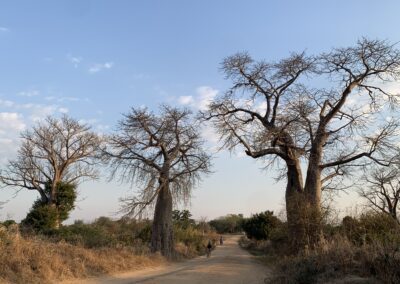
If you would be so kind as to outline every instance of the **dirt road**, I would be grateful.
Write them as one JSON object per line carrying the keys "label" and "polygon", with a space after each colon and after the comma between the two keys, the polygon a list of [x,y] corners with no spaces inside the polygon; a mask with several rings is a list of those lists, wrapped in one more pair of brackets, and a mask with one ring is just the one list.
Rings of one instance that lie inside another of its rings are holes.
{"label": "dirt road", "polygon": [[70,283],[91,283],[118,284],[138,283],[149,284],[178,284],[183,283],[198,284],[202,283],[213,284],[219,283],[240,284],[253,284],[264,283],[264,279],[270,273],[267,267],[258,263],[247,251],[241,249],[238,245],[239,236],[230,236],[226,238],[223,246],[218,246],[212,253],[211,257],[207,258],[203,256],[185,262],[173,264],[155,269],[148,269],[102,278],[90,279],[83,281],[75,281]]}

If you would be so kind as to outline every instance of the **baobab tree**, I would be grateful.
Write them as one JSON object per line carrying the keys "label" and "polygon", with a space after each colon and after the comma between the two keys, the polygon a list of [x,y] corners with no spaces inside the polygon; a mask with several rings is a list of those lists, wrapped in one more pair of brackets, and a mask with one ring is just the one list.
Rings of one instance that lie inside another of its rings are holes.
{"label": "baobab tree", "polygon": [[383,167],[376,168],[366,173],[364,178],[368,185],[359,186],[359,192],[361,197],[365,198],[368,204],[373,210],[384,213],[393,218],[396,222],[400,224],[400,220],[398,214],[400,198],[400,171],[398,166],[393,165],[387,168]]}
{"label": "baobab tree", "polygon": [[[63,206],[57,203],[57,196],[60,186],[69,184],[74,185],[86,179],[92,179],[97,177],[97,171],[95,167],[99,153],[100,139],[95,133],[91,131],[89,126],[85,125],[74,119],[67,116],[64,116],[59,119],[48,117],[44,120],[39,122],[29,130],[25,131],[21,135],[22,142],[15,159],[9,161],[5,169],[0,172],[0,182],[5,186],[13,187],[19,190],[24,189],[37,191],[40,196],[40,203],[54,208],[58,212],[57,206]],[[59,215],[53,227],[58,228],[60,224]]]}
{"label": "baobab tree", "polygon": [[[392,94],[387,86],[387,82],[399,78],[400,52],[385,41],[362,39],[353,47],[333,49],[331,52],[309,57],[302,53],[294,53],[289,57],[277,62],[254,61],[248,53],[240,53],[226,58],[222,63],[222,71],[234,84],[226,93],[216,98],[209,106],[208,111],[202,113],[203,118],[213,123],[223,143],[222,147],[230,150],[243,149],[249,157],[263,159],[270,165],[277,164],[279,169],[286,171],[287,183],[285,197],[290,241],[293,249],[316,245],[321,240],[321,196],[323,185],[348,174],[347,168],[371,162],[383,164],[389,163],[396,148],[392,140],[396,133],[398,125],[394,112],[389,120],[379,119],[383,113],[389,114],[391,109],[386,106],[396,107],[398,102],[396,94]],[[306,170],[305,181],[303,180],[302,163]],[[313,83],[322,87],[312,88]]]}
{"label": "baobab tree", "polygon": [[118,124],[117,132],[109,138],[108,148],[104,149],[105,159],[112,169],[112,177],[127,182],[137,185],[140,189],[140,193],[125,201],[124,209],[127,214],[139,214],[146,208],[155,202],[155,208],[152,228],[151,247],[152,252],[160,252],[165,256],[170,258],[173,254],[173,234],[172,211],[173,201],[187,200],[192,189],[200,179],[202,174],[209,174],[210,164],[210,156],[202,148],[203,142],[200,136],[198,126],[191,118],[191,112],[167,106],[162,106],[159,114],[155,114],[145,109],[132,109]]}

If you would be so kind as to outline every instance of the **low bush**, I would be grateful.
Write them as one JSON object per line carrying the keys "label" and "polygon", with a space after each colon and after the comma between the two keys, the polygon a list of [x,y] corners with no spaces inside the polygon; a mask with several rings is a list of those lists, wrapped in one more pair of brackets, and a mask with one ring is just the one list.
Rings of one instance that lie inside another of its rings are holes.
{"label": "low bush", "polygon": [[209,221],[209,225],[220,234],[235,233],[239,233],[243,231],[243,227],[242,227],[244,219],[243,215],[241,214],[231,214]]}
{"label": "low bush", "polygon": [[103,247],[105,248],[88,249],[81,246],[76,246],[62,241],[56,243],[32,236],[19,236],[17,231],[9,231],[0,226],[0,283],[57,283],[63,280],[74,278],[80,278],[118,272],[126,270],[139,269],[148,266],[157,266],[165,261],[162,257],[143,254],[139,254],[132,248],[125,247],[117,248]]}
{"label": "low bush", "polygon": [[278,232],[274,233],[273,231],[277,229],[283,223],[275,216],[274,216],[272,211],[266,211],[261,213],[252,215],[250,218],[244,220],[242,227],[246,234],[249,239],[264,240],[270,239],[271,236],[275,234],[277,238],[282,237]]}
{"label": "low bush", "polygon": [[183,226],[181,222],[175,222],[174,227],[175,243],[177,255],[178,258],[190,258],[195,256],[202,255],[206,253],[206,247],[210,239],[215,246],[218,236],[214,231],[204,231],[204,223],[196,224],[186,224],[185,222]]}
{"label": "low bush", "polygon": [[336,238],[319,246],[314,250],[310,251],[306,254],[295,256],[286,256],[280,259],[275,267],[275,276],[270,281],[270,283],[325,283],[332,279],[342,279],[349,275],[356,275],[362,277],[366,283],[400,283],[400,252],[394,248],[399,244],[384,245],[380,244],[372,244],[361,246],[357,246],[345,238],[336,236]]}
{"label": "low bush", "polygon": [[126,218],[118,220],[113,220],[107,217],[100,217],[90,224],[86,224],[80,221],[76,222],[72,225],[64,226],[57,230],[48,230],[43,232],[45,237],[57,242],[62,241],[76,245],[80,245],[87,248],[120,247],[134,247],[138,252],[147,251],[151,233],[151,222],[148,220],[138,220]]}

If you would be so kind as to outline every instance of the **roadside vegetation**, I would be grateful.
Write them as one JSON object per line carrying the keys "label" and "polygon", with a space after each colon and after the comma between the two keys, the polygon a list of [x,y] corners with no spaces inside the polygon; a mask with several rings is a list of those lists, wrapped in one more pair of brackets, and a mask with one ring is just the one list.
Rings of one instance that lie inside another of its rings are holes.
{"label": "roadside vegetation", "polygon": [[274,268],[274,272],[268,283],[326,283],[330,281],[345,281],[345,279],[358,279],[359,283],[400,283],[400,226],[388,214],[370,211],[366,211],[357,216],[347,216],[338,224],[324,223],[324,240],[317,247],[308,249],[299,254],[294,255],[290,253],[290,249],[287,238],[287,224],[271,215],[267,218],[265,213],[257,214],[250,218],[252,224],[258,221],[259,225],[255,228],[265,228],[261,231],[257,230],[255,235],[253,230],[246,230],[246,237],[241,238],[240,245],[254,254],[262,257],[265,263]]}
{"label": "roadside vegetation", "polygon": [[[159,254],[152,254],[150,245],[152,224],[152,220],[139,220],[128,218],[113,220],[107,217],[100,217],[90,224],[79,220],[70,225],[64,225],[57,229],[46,227],[40,229],[24,225],[19,226],[12,220],[5,221],[0,226],[0,264],[0,282],[13,283],[53,283],[68,279],[96,276],[162,265],[167,260]],[[182,218],[174,220],[175,241],[174,256],[175,261],[197,256],[205,253],[205,249],[208,239],[216,239],[216,233],[209,228],[204,229],[204,224],[186,219],[190,217],[189,211],[175,211]]]}

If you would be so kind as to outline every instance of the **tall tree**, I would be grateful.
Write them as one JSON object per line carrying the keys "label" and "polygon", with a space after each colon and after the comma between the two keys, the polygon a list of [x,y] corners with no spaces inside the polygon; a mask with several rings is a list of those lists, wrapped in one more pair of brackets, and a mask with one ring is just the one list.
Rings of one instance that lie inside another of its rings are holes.
{"label": "tall tree", "polygon": [[[89,126],[81,123],[74,119],[67,116],[58,119],[49,117],[33,126],[31,130],[23,132],[21,136],[22,143],[19,149],[15,160],[10,160],[7,166],[0,174],[0,181],[3,185],[21,189],[34,190],[40,194],[41,204],[47,204],[57,209],[57,194],[61,184],[75,184],[87,178],[97,178],[97,171],[95,167],[100,141],[99,137],[91,131]],[[60,225],[59,218],[56,218],[55,227]]]}
{"label": "tall tree", "polygon": [[202,174],[209,173],[210,163],[210,156],[202,148],[203,142],[200,136],[198,126],[191,118],[191,112],[167,106],[162,106],[158,115],[151,112],[146,109],[133,109],[119,122],[117,133],[109,138],[109,149],[104,150],[106,160],[112,168],[112,178],[117,177],[122,181],[136,184],[140,189],[140,193],[136,196],[126,199],[124,207],[126,214],[138,214],[155,201],[155,207],[151,241],[151,249],[154,253],[159,251],[165,256],[170,258],[173,254],[173,233],[172,212],[173,200],[178,201],[188,198],[192,189],[200,179]]}
{"label": "tall tree", "polygon": [[367,200],[369,206],[374,210],[384,213],[388,215],[400,224],[400,220],[398,215],[398,211],[400,206],[400,171],[398,166],[391,165],[393,166],[386,168],[381,167],[374,169],[366,174],[364,178],[367,182],[367,186],[360,186],[359,194]]}
{"label": "tall tree", "polygon": [[[233,80],[233,86],[224,94],[211,103],[208,111],[203,113],[203,118],[212,121],[220,136],[224,147],[230,150],[244,148],[246,154],[253,158],[262,158],[270,165],[277,164],[281,170],[286,171],[287,184],[286,189],[286,207],[289,229],[289,238],[294,249],[317,244],[321,238],[321,195],[323,184],[344,176],[349,167],[372,161],[383,164],[394,151],[395,147],[390,138],[395,134],[398,125],[395,117],[388,121],[380,120],[382,113],[391,111],[384,106],[398,104],[397,96],[385,88],[384,82],[397,79],[399,75],[400,57],[398,50],[385,41],[362,39],[353,47],[335,49],[328,53],[313,57],[307,57],[304,53],[294,54],[277,62],[254,61],[247,53],[240,53],[226,58],[222,63],[222,69],[228,79]],[[306,177],[303,181],[302,161],[306,162]],[[313,83],[321,87],[309,87]]]}

